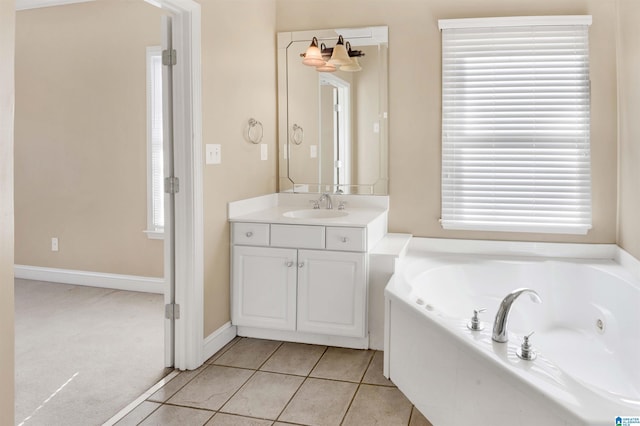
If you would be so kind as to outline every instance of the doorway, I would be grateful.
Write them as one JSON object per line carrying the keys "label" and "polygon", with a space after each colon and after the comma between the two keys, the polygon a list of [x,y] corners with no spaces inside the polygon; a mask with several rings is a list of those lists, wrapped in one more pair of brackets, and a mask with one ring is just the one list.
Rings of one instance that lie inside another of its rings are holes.
{"label": "doorway", "polygon": [[[169,11],[173,18],[172,37],[179,59],[174,67],[173,78],[176,84],[172,91],[175,105],[175,124],[173,131],[175,138],[174,152],[175,160],[175,176],[180,179],[180,191],[175,196],[175,246],[184,249],[175,257],[176,261],[174,269],[178,284],[171,298],[171,302],[180,306],[180,314],[175,321],[171,320],[166,321],[175,324],[175,341],[171,344],[166,345],[166,364],[182,369],[195,369],[201,364],[202,350],[202,226],[201,189],[202,183],[199,159],[201,155],[199,148],[200,144],[199,49],[199,7],[195,2],[188,0],[168,0],[159,2],[162,7]],[[65,241],[61,241],[62,248],[66,250]]]}

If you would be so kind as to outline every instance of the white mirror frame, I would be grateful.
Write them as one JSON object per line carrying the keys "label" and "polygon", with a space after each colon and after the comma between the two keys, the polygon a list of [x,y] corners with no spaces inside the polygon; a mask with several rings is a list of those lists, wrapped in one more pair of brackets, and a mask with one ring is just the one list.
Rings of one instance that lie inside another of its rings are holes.
{"label": "white mirror frame", "polygon": [[[293,42],[310,41],[314,37],[321,39],[337,39],[337,33],[341,34],[354,47],[384,43],[388,43],[388,26],[372,26],[368,27],[297,31],[291,32],[278,32],[277,37],[278,89],[278,118],[279,192],[326,192],[326,184],[321,182],[294,182],[289,175],[290,141],[290,130],[295,123],[289,123],[288,91],[287,49]],[[384,74],[379,89],[379,123],[380,145],[380,174],[377,182],[362,184],[348,185],[356,190],[355,194],[378,195],[388,195],[388,189],[388,62],[385,60],[385,68],[380,70]]]}

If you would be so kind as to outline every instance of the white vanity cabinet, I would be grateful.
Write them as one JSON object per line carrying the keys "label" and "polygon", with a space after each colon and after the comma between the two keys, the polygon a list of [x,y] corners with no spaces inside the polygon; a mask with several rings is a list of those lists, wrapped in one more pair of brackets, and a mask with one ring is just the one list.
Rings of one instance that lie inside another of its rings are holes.
{"label": "white vanity cabinet", "polygon": [[233,324],[284,330],[296,330],[296,292],[297,254],[295,249],[286,249],[244,246],[234,246],[232,255],[233,259]]}
{"label": "white vanity cabinet", "polygon": [[365,329],[366,299],[367,290],[366,283],[365,254],[328,251],[306,250],[299,250],[298,255],[299,269],[298,267],[297,330],[306,332],[357,337],[364,337]]}
{"label": "white vanity cabinet", "polygon": [[[367,279],[366,228],[234,222],[232,226],[232,324],[240,327],[254,337],[274,338],[312,343],[321,343],[327,340],[317,340],[313,336],[340,336],[350,338],[365,339],[367,335],[366,319],[367,303]],[[281,335],[270,333],[261,330],[281,331]],[[328,340],[336,345],[341,341]]]}

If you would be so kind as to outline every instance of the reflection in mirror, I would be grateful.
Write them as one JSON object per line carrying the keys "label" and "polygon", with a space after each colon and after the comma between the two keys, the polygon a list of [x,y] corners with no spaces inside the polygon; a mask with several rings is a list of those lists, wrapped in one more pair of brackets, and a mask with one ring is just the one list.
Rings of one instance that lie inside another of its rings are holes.
{"label": "reflection in mirror", "polygon": [[[387,27],[366,27],[368,28],[324,30],[278,33],[279,118],[280,192],[327,192],[357,194],[387,194],[387,156],[388,148],[387,125],[387,77],[388,33]],[[324,58],[330,64],[320,69],[302,64],[302,54],[306,52],[313,37],[317,37]],[[321,71],[332,68],[331,51],[338,41],[341,34],[353,63],[340,66],[333,72]]]}

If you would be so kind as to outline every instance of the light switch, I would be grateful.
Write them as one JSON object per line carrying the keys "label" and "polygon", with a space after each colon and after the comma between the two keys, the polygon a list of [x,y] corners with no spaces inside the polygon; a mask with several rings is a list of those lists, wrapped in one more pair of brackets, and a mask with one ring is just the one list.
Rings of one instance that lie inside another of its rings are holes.
{"label": "light switch", "polygon": [[310,158],[317,158],[317,145],[310,145]]}
{"label": "light switch", "polygon": [[261,145],[260,143],[261,151],[261,160],[263,160],[263,161],[268,159],[268,145],[264,143],[262,143]]}
{"label": "light switch", "polygon": [[379,122],[374,122],[373,127],[373,132],[375,133],[379,133],[380,131],[380,126]]}
{"label": "light switch", "polygon": [[206,164],[221,164],[221,144],[206,144]]}

